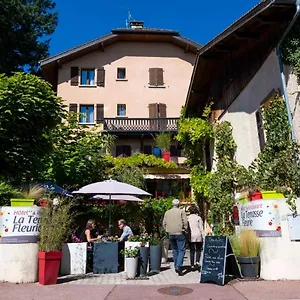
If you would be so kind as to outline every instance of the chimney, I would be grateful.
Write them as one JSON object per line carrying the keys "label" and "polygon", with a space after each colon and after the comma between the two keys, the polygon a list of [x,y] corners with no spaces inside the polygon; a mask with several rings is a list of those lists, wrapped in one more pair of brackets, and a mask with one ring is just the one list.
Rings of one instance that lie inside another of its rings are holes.
{"label": "chimney", "polygon": [[139,29],[144,27],[144,22],[142,21],[130,21],[130,28],[133,29]]}

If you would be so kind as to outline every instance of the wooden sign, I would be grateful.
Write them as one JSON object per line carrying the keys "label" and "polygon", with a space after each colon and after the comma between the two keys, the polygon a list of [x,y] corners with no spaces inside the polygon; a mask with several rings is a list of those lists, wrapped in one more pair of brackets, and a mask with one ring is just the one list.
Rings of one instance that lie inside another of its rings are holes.
{"label": "wooden sign", "polygon": [[200,283],[215,283],[219,285],[224,285],[226,280],[231,278],[229,277],[237,278],[241,278],[241,274],[238,266],[230,242],[226,236],[207,236],[205,239],[203,254]]}

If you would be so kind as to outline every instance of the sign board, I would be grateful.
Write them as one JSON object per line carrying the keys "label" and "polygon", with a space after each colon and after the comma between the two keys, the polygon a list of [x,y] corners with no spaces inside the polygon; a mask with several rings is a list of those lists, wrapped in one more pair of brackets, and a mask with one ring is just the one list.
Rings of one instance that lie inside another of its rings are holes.
{"label": "sign board", "polygon": [[290,237],[291,242],[292,241],[296,241],[300,240],[300,215],[294,215],[296,216],[291,215],[288,215],[288,225]]}
{"label": "sign board", "polygon": [[219,285],[224,285],[225,283],[226,275],[229,279],[229,277],[241,278],[240,270],[239,269],[229,241],[227,236],[207,236],[205,239],[203,254],[200,283],[209,283],[213,282]]}
{"label": "sign board", "polygon": [[5,244],[28,243],[34,243],[38,242],[40,231],[40,219],[41,207],[31,207],[0,207],[0,244]]}
{"label": "sign board", "polygon": [[281,237],[281,231],[280,214],[278,205],[276,200],[257,200],[251,202],[243,203],[238,205],[239,209],[239,217],[241,229],[250,229],[256,231],[259,237]]}

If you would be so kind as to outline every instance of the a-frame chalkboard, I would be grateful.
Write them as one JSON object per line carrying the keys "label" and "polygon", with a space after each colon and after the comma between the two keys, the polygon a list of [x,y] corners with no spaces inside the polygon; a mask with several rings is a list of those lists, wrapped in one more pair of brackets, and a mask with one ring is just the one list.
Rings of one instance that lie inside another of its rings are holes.
{"label": "a-frame chalkboard", "polygon": [[226,280],[230,278],[241,278],[241,274],[234,254],[231,246],[230,242],[226,236],[207,236],[205,239],[200,280],[201,283],[215,283],[219,285],[224,285]]}

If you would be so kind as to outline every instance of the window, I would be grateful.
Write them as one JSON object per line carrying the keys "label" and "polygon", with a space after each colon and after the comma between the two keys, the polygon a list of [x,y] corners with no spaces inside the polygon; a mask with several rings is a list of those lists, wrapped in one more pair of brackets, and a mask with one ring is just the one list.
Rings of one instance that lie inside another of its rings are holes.
{"label": "window", "polygon": [[126,104],[117,104],[117,116],[126,116]]}
{"label": "window", "polygon": [[163,72],[164,72],[162,68],[150,68],[149,71],[149,86],[152,87],[164,87],[164,85]]}
{"label": "window", "polygon": [[126,79],[126,69],[124,68],[118,68],[117,71],[117,79]]}
{"label": "window", "polygon": [[81,79],[80,84],[83,85],[95,85],[95,72],[94,70],[82,69],[81,72]]}
{"label": "window", "polygon": [[94,106],[92,105],[81,105],[80,108],[80,123],[94,123]]}
{"label": "window", "polygon": [[143,153],[145,154],[152,155],[152,146],[150,145],[144,145],[143,148]]}
{"label": "window", "polygon": [[131,156],[131,146],[129,145],[119,145],[117,146],[116,147],[116,157],[126,157]]}

